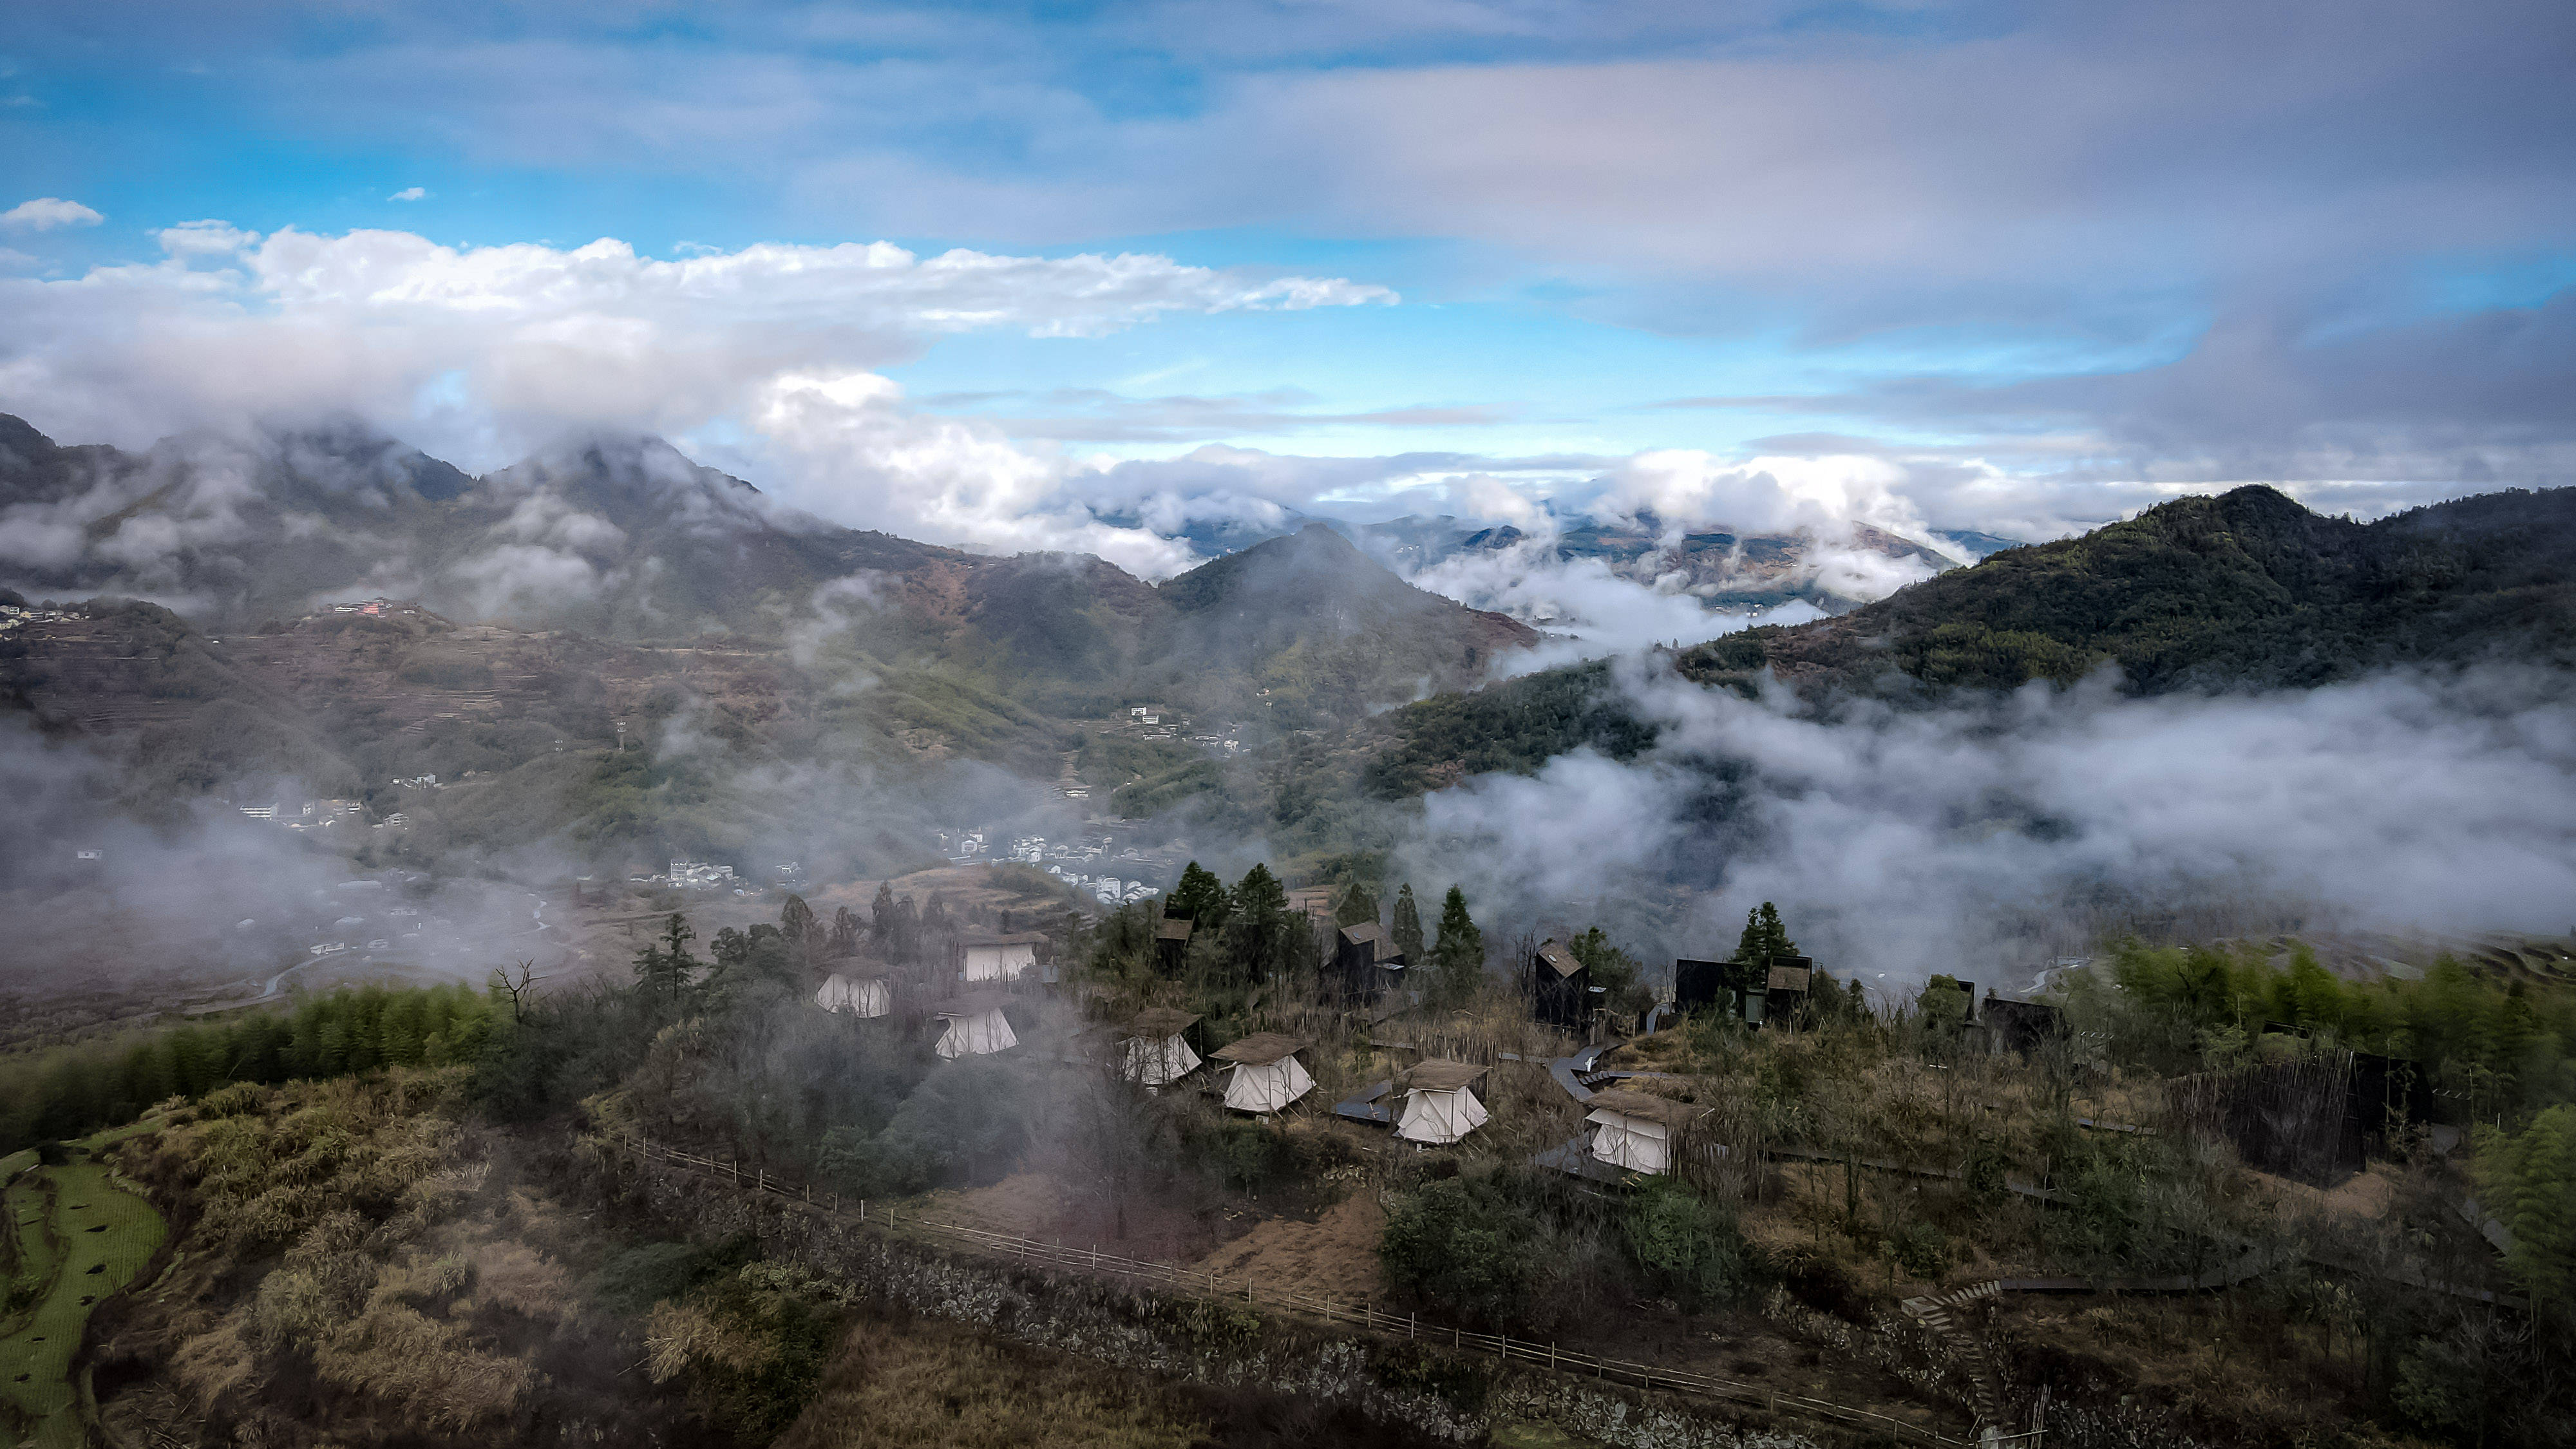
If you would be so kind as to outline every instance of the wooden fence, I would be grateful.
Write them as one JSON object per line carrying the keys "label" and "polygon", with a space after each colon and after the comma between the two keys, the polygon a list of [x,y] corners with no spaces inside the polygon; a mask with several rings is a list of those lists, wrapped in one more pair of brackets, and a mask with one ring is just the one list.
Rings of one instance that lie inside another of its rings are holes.
{"label": "wooden fence", "polygon": [[1714,1375],[1586,1354],[1553,1344],[1424,1323],[1416,1316],[1389,1313],[1364,1300],[1354,1303],[1315,1297],[1188,1267],[1057,1245],[942,1221],[772,1178],[762,1171],[635,1137],[611,1138],[643,1159],[687,1168],[747,1192],[777,1196],[866,1229],[937,1240],[981,1255],[1097,1276],[1110,1276],[1183,1294],[1244,1300],[1276,1311],[1310,1316],[1390,1338],[1432,1344],[1649,1390],[1660,1389],[1884,1435],[1899,1442],[1932,1446],[2020,1445],[2038,1449],[2043,1430],[1962,1439],[1889,1415]]}

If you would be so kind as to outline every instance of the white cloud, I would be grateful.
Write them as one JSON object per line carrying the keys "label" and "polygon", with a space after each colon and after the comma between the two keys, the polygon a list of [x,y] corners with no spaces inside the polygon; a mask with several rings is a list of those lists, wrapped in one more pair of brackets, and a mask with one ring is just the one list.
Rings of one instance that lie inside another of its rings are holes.
{"label": "white cloud", "polygon": [[1003,552],[1054,550],[1092,553],[1148,578],[1164,577],[1196,561],[1190,548],[1147,531],[1103,525],[1066,488],[1073,467],[1056,456],[1025,450],[972,421],[921,415],[903,407],[900,386],[879,375],[857,371],[834,374],[786,374],[772,380],[747,416],[768,462],[799,481],[796,500],[829,517],[878,526],[895,526],[935,541],[968,541]]}
{"label": "white cloud", "polygon": [[80,203],[60,198],[45,197],[28,200],[0,214],[0,227],[42,231],[64,226],[94,226],[104,220],[100,212]]}
{"label": "white cloud", "polygon": [[1680,888],[1690,908],[1663,946],[1683,955],[1722,952],[1749,906],[1776,900],[1805,948],[1833,970],[1914,982],[1938,970],[1989,982],[2141,914],[2177,911],[2217,933],[2273,929],[2295,917],[2312,929],[2417,927],[2450,932],[2560,930],[2576,880],[2576,745],[2559,680],[2495,670],[2455,678],[2399,674],[2263,697],[2125,699],[2101,680],[2064,693],[2040,685],[1993,703],[1910,713],[1850,707],[1830,722],[1779,696],[1754,702],[1630,667],[1621,680],[1631,704],[1667,730],[1655,749],[1628,766],[1585,753],[1556,759],[1534,777],[1490,777],[1428,798],[1417,875],[1466,881],[1472,894],[1539,912],[1626,892],[1621,874]]}
{"label": "white cloud", "polygon": [[230,256],[256,244],[261,239],[258,233],[236,228],[223,221],[210,219],[183,223],[157,232],[157,238],[166,253],[179,258]]}
{"label": "white cloud", "polygon": [[923,258],[889,244],[765,245],[684,260],[654,260],[611,238],[570,249],[536,244],[454,248],[399,230],[320,235],[289,228],[264,237],[214,221],[164,230],[165,263],[100,266],[73,280],[0,280],[0,297],[16,323],[0,344],[0,384],[28,415],[66,436],[137,442],[184,427],[258,416],[358,412],[465,466],[490,467],[571,426],[679,432],[742,414],[778,376],[863,370],[906,359],[941,334],[1004,328],[1039,336],[1099,335],[1178,311],[1280,310],[1393,302],[1385,288],[1330,278],[1283,277],[1188,266],[1157,255],[1001,256],[960,250]]}
{"label": "white cloud", "polygon": [[0,306],[14,321],[0,341],[0,395],[54,436],[138,445],[187,428],[356,414],[474,472],[505,464],[571,431],[706,433],[701,450],[762,462],[762,486],[815,511],[939,541],[1007,548],[1084,548],[1155,573],[1187,561],[1188,551],[1140,532],[1101,527],[1057,487],[1076,468],[1052,452],[1025,452],[985,427],[916,416],[875,369],[910,358],[941,335],[1003,328],[1043,337],[1100,335],[1176,312],[1266,311],[1393,303],[1394,293],[1360,282],[1187,266],[1154,254],[1011,257],[961,250],[923,257],[890,244],[761,245],[674,260],[647,258],[613,238],[570,249],[538,244],[451,248],[403,231],[259,234],[212,220],[162,230],[163,262],[101,266],[70,280],[0,279]]}
{"label": "white cloud", "polygon": [[1620,517],[1649,511],[1673,534],[1704,526],[1722,526],[1750,532],[1774,533],[1814,527],[1838,533],[1859,522],[1912,538],[1924,529],[1911,501],[1897,491],[1905,471],[1885,459],[1864,456],[1762,457],[1730,463],[1698,450],[1675,450],[1641,452],[1610,472],[1593,504],[1594,511]]}
{"label": "white cloud", "polygon": [[411,202],[423,200],[429,195],[425,188],[415,185],[392,193],[385,199],[389,201],[402,202]]}

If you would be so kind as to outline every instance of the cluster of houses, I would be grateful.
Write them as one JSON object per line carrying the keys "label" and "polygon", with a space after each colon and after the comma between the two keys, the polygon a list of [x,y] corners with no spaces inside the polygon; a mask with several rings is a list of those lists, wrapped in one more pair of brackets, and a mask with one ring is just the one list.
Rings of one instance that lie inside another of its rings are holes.
{"label": "cluster of houses", "polygon": [[244,817],[283,825],[290,830],[329,829],[345,821],[356,821],[364,816],[364,806],[356,800],[334,798],[304,801],[297,807],[273,799],[264,802],[240,804],[236,807]]}
{"label": "cluster of houses", "polygon": [[736,894],[744,894],[743,883],[732,866],[707,862],[672,860],[667,873],[658,876],[634,878],[634,882],[689,891],[734,890]]}
{"label": "cluster of houses", "polygon": [[66,611],[47,608],[33,608],[0,602],[0,635],[27,625],[60,621],[70,616]]}

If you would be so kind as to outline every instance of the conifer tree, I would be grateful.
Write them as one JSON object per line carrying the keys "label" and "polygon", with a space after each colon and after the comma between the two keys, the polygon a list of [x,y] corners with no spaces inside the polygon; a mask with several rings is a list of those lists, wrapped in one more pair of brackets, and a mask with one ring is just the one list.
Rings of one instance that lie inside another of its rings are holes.
{"label": "conifer tree", "polygon": [[1354,883],[1350,887],[1335,910],[1334,921],[1337,926],[1348,926],[1364,924],[1378,924],[1380,912],[1378,903],[1362,884]]}
{"label": "conifer tree", "polygon": [[869,931],[871,952],[881,959],[893,960],[896,944],[896,900],[889,883],[882,883],[872,902]]}
{"label": "conifer tree", "polygon": [[1463,1001],[1474,994],[1482,979],[1485,960],[1485,948],[1481,931],[1472,921],[1462,889],[1453,885],[1446,895],[1438,928],[1439,934],[1431,952],[1435,973],[1435,990],[1440,1000],[1452,1003]]}
{"label": "conifer tree", "polygon": [[1779,913],[1773,903],[1766,901],[1750,912],[1732,960],[1740,963],[1761,964],[1776,958],[1796,956],[1798,951],[1787,935]]}
{"label": "conifer tree", "polygon": [[1401,887],[1393,909],[1391,931],[1396,947],[1409,965],[1421,965],[1425,960],[1423,931],[1417,905],[1408,882]]}
{"label": "conifer tree", "polygon": [[801,954],[811,949],[818,929],[813,911],[800,895],[790,893],[782,907],[779,930],[791,949]]}
{"label": "conifer tree", "polygon": [[827,954],[833,958],[847,957],[856,953],[861,932],[858,917],[844,905],[836,909],[826,946]]}
{"label": "conifer tree", "polygon": [[1247,979],[1260,980],[1279,967],[1285,945],[1285,933],[1291,919],[1285,889],[1264,864],[1256,863],[1227,897],[1228,936],[1234,968]]}
{"label": "conifer tree", "polygon": [[895,959],[905,962],[917,961],[921,957],[922,937],[920,917],[912,897],[908,893],[898,898],[894,905],[892,940]]}
{"label": "conifer tree", "polygon": [[1229,904],[1225,887],[1216,875],[1191,860],[1185,868],[1179,882],[1166,900],[1167,908],[1174,914],[1191,917],[1201,932],[1210,932],[1225,925]]}

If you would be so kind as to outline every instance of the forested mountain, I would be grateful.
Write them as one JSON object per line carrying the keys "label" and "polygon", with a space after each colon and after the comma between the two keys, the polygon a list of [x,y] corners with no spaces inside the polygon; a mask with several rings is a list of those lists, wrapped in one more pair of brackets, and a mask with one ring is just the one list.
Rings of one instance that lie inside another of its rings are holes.
{"label": "forested mountain", "polygon": [[1800,686],[2012,688],[2032,679],[2070,680],[2115,663],[2133,692],[2313,685],[2386,665],[2512,659],[2568,666],[2576,653],[2576,489],[2501,492],[2412,510],[2368,524],[2316,514],[2269,487],[2246,486],[2215,497],[2182,498],[2075,539],[2009,550],[1839,617],[1796,627],[1756,629],[1685,652],[1681,672],[1707,683],[1745,683],[1765,668]]}
{"label": "forested mountain", "polygon": [[776,504],[746,482],[692,462],[659,438],[597,440],[551,450],[479,479],[357,427],[249,440],[190,435],[136,455],[105,447],[60,447],[18,419],[0,417],[0,582],[33,597],[136,596],[166,605],[202,629],[238,632],[291,621],[328,602],[378,595],[415,602],[446,618],[633,641],[724,635],[773,645],[798,640],[806,658],[870,674],[930,669],[1051,713],[1094,714],[1139,693],[1211,709],[1258,697],[1293,716],[1383,705],[1476,681],[1495,651],[1536,641],[1528,628],[1408,587],[1386,568],[1321,528],[1271,540],[1154,588],[1096,557],[1040,554],[1003,559],[832,525]]}
{"label": "forested mountain", "polygon": [[[2113,664],[2132,693],[2311,686],[2391,665],[2518,662],[2565,670],[2576,660],[2576,489],[2501,492],[2418,509],[2369,524],[2315,514],[2271,488],[2247,486],[2216,497],[2183,498],[2072,540],[2007,550],[1843,615],[1796,626],[1758,628],[1681,651],[1672,662],[1687,679],[1750,692],[1769,675],[1823,700],[1843,691],[1930,702],[1963,690],[2011,689],[2036,678],[2069,682]],[[1522,771],[1583,745],[1624,759],[1651,744],[1654,732],[1627,709],[1599,663],[1558,668],[1384,714],[1362,780],[1373,795],[1399,799],[1486,771]]]}

